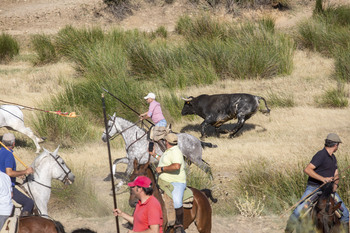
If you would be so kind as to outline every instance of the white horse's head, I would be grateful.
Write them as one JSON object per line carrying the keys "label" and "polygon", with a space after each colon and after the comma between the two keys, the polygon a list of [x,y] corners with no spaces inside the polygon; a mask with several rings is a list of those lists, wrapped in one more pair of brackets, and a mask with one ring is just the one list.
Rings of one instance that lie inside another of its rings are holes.
{"label": "white horse's head", "polygon": [[[41,172],[42,173],[46,172],[47,173],[49,172],[50,174],[39,174],[42,176],[52,176],[50,177],[61,181],[65,184],[71,184],[74,182],[75,176],[65,162],[58,154],[59,147],[59,145],[53,153],[52,151],[52,153],[44,148],[42,153],[35,159],[32,165],[35,170],[38,170],[37,173]],[[45,169],[45,168],[49,168],[50,169]]]}
{"label": "white horse's head", "polygon": [[[109,121],[108,119],[107,128],[108,133],[109,139],[118,133],[122,132],[122,128],[118,121],[117,120],[116,113],[114,113],[112,117],[111,115]],[[107,137],[106,130],[104,130],[104,131],[101,138],[102,138],[102,141],[107,142]]]}

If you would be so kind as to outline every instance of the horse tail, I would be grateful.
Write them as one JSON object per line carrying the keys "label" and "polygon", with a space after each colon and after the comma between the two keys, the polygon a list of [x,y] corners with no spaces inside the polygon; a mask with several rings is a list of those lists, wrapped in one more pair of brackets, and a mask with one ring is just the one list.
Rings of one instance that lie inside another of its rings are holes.
{"label": "horse tail", "polygon": [[217,145],[211,143],[203,142],[205,141],[200,141],[202,148],[208,147],[211,148],[217,148]]}
{"label": "horse tail", "polygon": [[54,223],[57,231],[57,233],[65,233],[65,230],[63,225],[58,221],[53,220]]}
{"label": "horse tail", "polygon": [[203,192],[206,196],[208,198],[214,203],[218,202],[217,201],[217,199],[212,196],[212,191],[209,189],[202,189],[201,192]]}

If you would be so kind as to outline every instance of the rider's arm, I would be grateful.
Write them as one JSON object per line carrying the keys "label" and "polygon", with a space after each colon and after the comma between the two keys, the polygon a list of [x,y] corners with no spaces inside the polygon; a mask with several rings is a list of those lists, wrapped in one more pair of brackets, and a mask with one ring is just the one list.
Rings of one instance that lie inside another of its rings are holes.
{"label": "rider's arm", "polygon": [[6,174],[11,177],[18,177],[23,175],[27,175],[33,173],[33,169],[30,167],[29,167],[25,170],[19,171],[15,171],[11,168],[8,168],[7,166],[6,170]]}
{"label": "rider's arm", "polygon": [[181,164],[177,163],[174,163],[168,166],[160,167],[158,167],[156,169],[157,173],[166,172],[170,172],[179,170],[181,168]]}
{"label": "rider's arm", "polygon": [[316,167],[311,163],[310,162],[304,170],[305,173],[309,176],[320,181],[325,183],[328,182],[332,181],[333,179],[333,177],[324,177],[316,173],[314,170]]}
{"label": "rider's arm", "polygon": [[134,218],[134,217],[127,214],[123,212],[119,209],[114,209],[113,213],[115,216],[119,216],[123,218],[132,224],[133,224]]}

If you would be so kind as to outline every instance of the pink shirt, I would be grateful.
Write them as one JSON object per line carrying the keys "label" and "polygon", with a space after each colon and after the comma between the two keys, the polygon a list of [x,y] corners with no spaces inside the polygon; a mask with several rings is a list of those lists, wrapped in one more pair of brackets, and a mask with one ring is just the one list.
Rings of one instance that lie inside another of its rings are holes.
{"label": "pink shirt", "polygon": [[163,116],[161,108],[160,103],[154,100],[150,103],[149,109],[147,114],[150,118],[151,116],[152,121],[156,124],[160,121],[166,118]]}
{"label": "pink shirt", "polygon": [[161,206],[158,200],[152,195],[147,199],[145,203],[141,204],[140,200],[137,205],[133,216],[134,218],[133,227],[133,231],[137,232],[141,232],[146,230],[149,229],[150,224],[151,225],[158,225],[160,226],[159,233],[163,233],[162,225],[163,223],[163,218]]}

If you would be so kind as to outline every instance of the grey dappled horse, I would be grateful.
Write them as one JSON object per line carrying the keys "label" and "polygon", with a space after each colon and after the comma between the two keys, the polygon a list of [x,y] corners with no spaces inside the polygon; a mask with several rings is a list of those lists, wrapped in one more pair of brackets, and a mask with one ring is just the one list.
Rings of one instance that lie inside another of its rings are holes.
{"label": "grey dappled horse", "polygon": [[34,201],[41,215],[47,215],[47,208],[48,202],[50,198],[51,192],[51,180],[56,179],[61,181],[66,185],[70,184],[74,182],[75,176],[65,163],[63,159],[58,155],[58,151],[59,147],[52,153],[44,148],[42,153],[36,157],[31,166],[35,171],[24,185],[31,197]]}
{"label": "grey dappled horse", "polygon": [[1,105],[0,108],[0,128],[3,127],[17,131],[26,135],[33,140],[34,143],[36,147],[36,153],[39,153],[41,148],[39,144],[41,142],[43,142],[43,139],[36,137],[32,131],[29,127],[25,127],[23,117],[23,112],[21,111],[21,107],[14,105]]}
{"label": "grey dappled horse", "polygon": [[[144,164],[148,162],[149,157],[148,148],[147,132],[139,127],[135,124],[119,117],[118,118],[115,113],[110,118],[108,122],[108,131],[109,137],[113,137],[115,134],[120,133],[124,139],[126,151],[126,157],[116,159],[113,164],[113,174],[116,174],[116,165],[120,163],[128,164],[125,173],[126,180],[131,174],[133,170],[133,164],[135,157],[139,162],[140,164]],[[212,176],[210,167],[202,158],[202,146],[217,147],[209,143],[204,143],[192,135],[185,133],[178,133],[178,145],[184,156],[190,161],[196,165],[201,169]],[[163,153],[155,142],[155,149],[157,154],[162,155]],[[116,186],[116,190],[120,189],[124,182],[122,179]],[[102,139],[105,143],[107,141],[106,132],[104,131],[102,135]],[[151,163],[157,163],[158,161],[151,156]]]}

